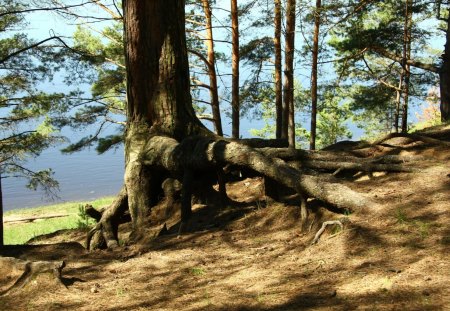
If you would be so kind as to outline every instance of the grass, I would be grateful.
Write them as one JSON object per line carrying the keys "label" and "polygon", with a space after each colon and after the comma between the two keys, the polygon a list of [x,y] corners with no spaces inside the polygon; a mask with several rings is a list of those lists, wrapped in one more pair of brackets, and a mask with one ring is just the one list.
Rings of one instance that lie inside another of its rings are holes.
{"label": "grass", "polygon": [[38,217],[47,215],[66,214],[69,216],[38,220],[30,222],[4,223],[4,241],[6,245],[11,245],[24,244],[31,239],[41,235],[52,233],[58,230],[80,228],[86,227],[86,219],[80,215],[80,207],[88,203],[97,208],[109,205],[113,201],[114,197],[107,197],[88,202],[69,202],[33,208],[19,209],[9,211],[4,213],[4,218],[12,217],[17,218]]}

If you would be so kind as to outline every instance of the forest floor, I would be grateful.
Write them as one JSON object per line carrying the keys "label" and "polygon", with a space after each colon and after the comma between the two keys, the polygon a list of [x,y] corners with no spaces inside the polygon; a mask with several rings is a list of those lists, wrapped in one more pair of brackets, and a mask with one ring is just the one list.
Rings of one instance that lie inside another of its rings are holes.
{"label": "forest floor", "polygon": [[[345,184],[381,204],[377,210],[356,211],[347,215],[338,215],[321,208],[310,214],[305,231],[300,231],[300,212],[298,206],[271,202],[264,198],[262,178],[254,178],[228,184],[227,191],[231,198],[242,203],[222,209],[204,205],[194,205],[194,225],[189,233],[179,236],[169,233],[136,245],[123,245],[119,249],[87,252],[83,246],[86,233],[80,230],[67,230],[35,239],[30,245],[9,247],[0,254],[30,260],[64,260],[63,284],[43,276],[36,279],[19,291],[0,297],[0,310],[450,310],[450,168],[449,125],[440,137],[442,144],[402,138],[392,138],[377,147],[377,155],[392,154],[423,157],[421,161],[414,163],[415,172],[406,173],[378,173],[371,177],[361,176],[357,180],[341,179]],[[343,231],[329,225],[317,244],[310,244],[323,221],[346,218]],[[13,284],[15,279],[0,276],[0,292]],[[121,240],[125,240],[130,225],[121,225]]]}

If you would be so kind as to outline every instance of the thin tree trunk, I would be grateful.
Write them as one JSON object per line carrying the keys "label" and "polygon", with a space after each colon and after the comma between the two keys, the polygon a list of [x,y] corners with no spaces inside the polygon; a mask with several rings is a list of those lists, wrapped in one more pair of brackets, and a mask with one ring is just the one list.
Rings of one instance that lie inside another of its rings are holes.
{"label": "thin tree trunk", "polygon": [[281,12],[281,0],[274,0],[274,8],[275,14],[274,19],[275,31],[274,38],[275,60],[275,96],[276,118],[276,138],[279,139],[282,137],[283,113],[282,90],[282,61],[281,38],[282,17]]}
{"label": "thin tree trunk", "polygon": [[232,105],[232,138],[239,139],[240,133],[240,114],[239,91],[239,36],[238,17],[238,13],[237,0],[231,0],[231,11],[232,33]]}
{"label": "thin tree trunk", "polygon": [[4,244],[4,237],[3,220],[3,203],[2,186],[1,167],[0,168],[0,249]]}
{"label": "thin tree trunk", "polygon": [[283,118],[284,138],[288,138],[289,146],[295,147],[295,132],[294,89],[294,74],[293,70],[294,52],[295,30],[296,0],[288,0],[286,8],[286,18],[285,51],[285,62],[284,97],[284,101],[283,110],[284,108]]}
{"label": "thin tree trunk", "polygon": [[440,104],[441,118],[442,122],[450,121],[450,59],[449,61],[450,53],[450,13],[447,19],[446,41],[444,49],[444,54],[441,56],[443,61],[442,66],[439,73],[440,81],[440,88],[441,106]]}
{"label": "thin tree trunk", "polygon": [[402,128],[401,126],[402,133],[406,133],[408,129],[408,123],[407,125],[408,117],[409,94],[410,70],[410,66],[407,62],[411,57],[411,38],[412,16],[411,5],[410,0],[406,0],[405,5],[405,16],[404,33],[403,56],[404,85],[404,94],[402,110]]}
{"label": "thin tree trunk", "polygon": [[394,128],[396,133],[400,132],[399,131],[400,110],[401,106],[401,93],[403,86],[403,72],[400,73],[398,89],[396,91],[396,100],[395,104],[396,104],[395,108],[394,119]]}
{"label": "thin tree trunk", "polygon": [[319,40],[320,22],[321,0],[316,0],[315,16],[314,29],[313,40],[312,61],[311,84],[311,123],[310,146],[310,150],[315,150],[316,144],[316,132],[317,124],[316,126],[317,116],[317,78],[318,80],[317,72],[317,68],[319,49]]}
{"label": "thin tree trunk", "polygon": [[212,113],[214,121],[215,131],[218,136],[223,136],[223,132],[222,127],[218,93],[217,80],[216,70],[215,65],[216,63],[214,51],[214,46],[212,26],[212,14],[210,6],[209,0],[202,0],[204,13],[206,18],[206,38],[205,43],[207,47],[208,74],[210,81],[210,93],[211,99]]}

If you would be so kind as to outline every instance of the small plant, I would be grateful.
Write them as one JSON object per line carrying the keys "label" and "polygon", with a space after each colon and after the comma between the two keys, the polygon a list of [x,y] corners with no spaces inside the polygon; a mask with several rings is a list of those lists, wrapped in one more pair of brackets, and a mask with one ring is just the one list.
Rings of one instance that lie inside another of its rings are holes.
{"label": "small plant", "polygon": [[265,294],[263,293],[258,293],[256,297],[256,299],[259,303],[263,303],[265,299]]}
{"label": "small plant", "polygon": [[204,269],[197,267],[195,267],[191,269],[190,273],[195,276],[200,276],[205,274],[206,272],[205,273]]}
{"label": "small plant", "polygon": [[395,214],[397,221],[397,223],[402,224],[406,223],[407,222],[407,218],[406,214],[403,209],[398,208],[396,211],[396,216]]}
{"label": "small plant", "polygon": [[119,297],[124,297],[125,295],[126,290],[124,288],[120,287],[121,288],[117,288],[116,291],[116,296]]}
{"label": "small plant", "polygon": [[78,213],[77,228],[86,230],[87,229],[88,229],[91,224],[91,220],[89,216],[87,214],[84,206],[83,205],[79,205],[78,209]]}
{"label": "small plant", "polygon": [[332,227],[331,234],[332,235],[334,235],[342,231],[342,230],[341,226],[337,225],[335,225]]}
{"label": "small plant", "polygon": [[422,221],[416,221],[414,224],[417,226],[421,239],[424,239],[429,236],[429,230],[430,224]]}

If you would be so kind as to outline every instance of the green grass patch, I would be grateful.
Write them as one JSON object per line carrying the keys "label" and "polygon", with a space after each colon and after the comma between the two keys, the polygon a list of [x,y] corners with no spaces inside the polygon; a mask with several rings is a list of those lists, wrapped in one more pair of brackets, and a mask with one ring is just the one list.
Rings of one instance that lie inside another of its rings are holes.
{"label": "green grass patch", "polygon": [[205,274],[206,273],[204,269],[199,267],[195,267],[190,269],[190,273],[195,276],[201,276]]}
{"label": "green grass patch", "polygon": [[69,202],[40,207],[12,210],[4,213],[4,218],[7,219],[11,217],[18,218],[43,217],[49,215],[67,214],[67,216],[55,218],[35,220],[31,222],[17,222],[4,224],[4,241],[6,245],[11,245],[24,244],[31,239],[42,235],[52,233],[56,231],[64,229],[87,228],[92,222],[83,216],[80,208],[88,203],[97,208],[110,205],[115,197],[106,197],[89,202]]}

